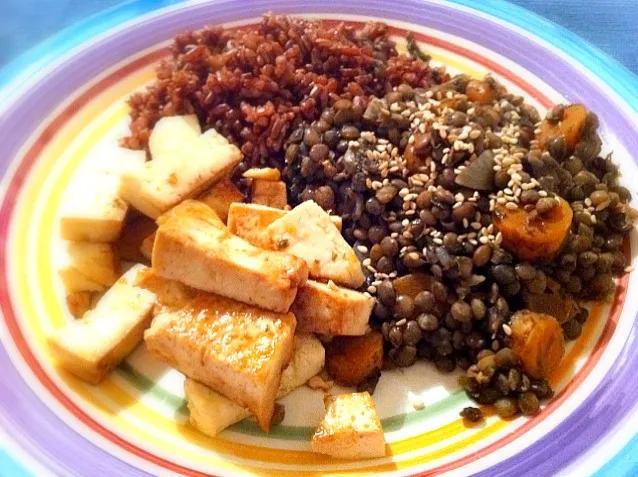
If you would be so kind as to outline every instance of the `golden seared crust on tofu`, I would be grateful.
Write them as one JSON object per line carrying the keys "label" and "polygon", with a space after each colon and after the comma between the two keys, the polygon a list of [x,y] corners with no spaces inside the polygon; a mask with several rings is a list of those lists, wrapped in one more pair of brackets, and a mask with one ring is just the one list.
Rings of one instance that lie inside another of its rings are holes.
{"label": "golden seared crust on tofu", "polygon": [[374,299],[360,292],[340,287],[331,282],[327,284],[309,280],[298,291],[297,296],[290,310],[295,314],[298,324],[298,330],[328,335],[348,335],[353,336],[365,334],[368,329],[368,322],[374,306]]}
{"label": "golden seared crust on tofu", "polygon": [[112,242],[117,240],[124,224],[128,208],[128,204],[119,197],[119,192],[122,174],[132,167],[122,165],[126,163],[135,167],[141,167],[145,160],[145,152],[118,148],[116,154],[122,155],[122,161],[117,160],[109,164],[109,169],[97,169],[93,167],[85,167],[80,169],[73,178],[64,195],[60,212],[60,229],[61,237],[66,240],[97,242]]}
{"label": "golden seared crust on tofu", "polygon": [[142,242],[139,250],[143,257],[150,263],[152,259],[152,255],[156,233],[157,232],[153,232],[153,233],[145,238]]}
{"label": "golden seared crust on tofu", "polygon": [[225,225],[219,217],[210,206],[200,201],[192,199],[188,199],[175,206],[157,218],[155,222],[159,225],[163,224],[169,219],[173,217],[182,217],[186,216],[191,217],[223,229]]}
{"label": "golden seared crust on tofu", "polygon": [[276,182],[281,180],[281,174],[279,170],[275,168],[250,168],[243,173],[243,177],[253,179],[259,179],[267,181],[272,181]]}
{"label": "golden seared crust on tofu", "polygon": [[251,203],[259,204],[275,208],[282,209],[288,205],[287,200],[287,192],[285,183],[280,181],[275,181],[260,179],[253,179],[251,190],[252,191],[251,198]]}
{"label": "golden seared crust on tofu", "polygon": [[[132,171],[123,174],[120,194],[127,202],[146,215],[154,219],[185,199],[195,196],[231,172],[241,160],[241,151],[212,129],[192,139],[192,132],[183,121],[177,123],[171,130],[171,134],[175,135],[169,148],[171,153],[155,155],[152,160]],[[181,138],[179,147],[173,145]]]}
{"label": "golden seared crust on tofu", "polygon": [[142,247],[145,240],[149,237],[154,234],[157,229],[157,224],[150,218],[140,215],[132,219],[127,220],[120,236],[115,244],[115,248],[120,259],[127,261],[135,262],[139,263],[150,262],[150,254],[148,257],[142,253]]}
{"label": "golden seared crust on tofu", "polygon": [[[276,220],[284,216],[288,211],[257,204],[235,203],[230,205],[227,223],[229,231],[258,247],[264,246],[267,242],[264,235],[266,228]],[[342,225],[342,218],[330,215],[330,219],[340,232]]]}
{"label": "golden seared crust on tofu", "polygon": [[53,334],[49,339],[50,348],[60,366],[73,374],[90,383],[97,384],[135,348],[143,338],[143,334],[151,319],[151,311],[156,297],[150,292],[134,285],[135,278],[145,267],[138,264],[121,277],[115,284],[99,301],[94,309],[87,312],[83,318],[70,323]]}
{"label": "golden seared crust on tofu", "polygon": [[223,222],[227,223],[228,213],[229,209],[232,203],[239,202],[243,202],[244,197],[240,190],[235,186],[229,177],[225,177],[215,184],[207,191],[198,197],[198,200],[211,207]]}
{"label": "golden seared crust on tofu", "polygon": [[[190,414],[190,423],[206,435],[214,436],[229,426],[251,415],[250,411],[207,387],[187,377],[185,381],[185,393]],[[277,397],[281,398],[302,385],[322,370],[325,360],[325,351],[322,344],[314,335],[307,333],[295,334],[294,353],[288,365],[283,372]]]}
{"label": "golden seared crust on tofu", "polygon": [[119,260],[115,253],[112,245],[107,243],[79,242],[66,242],[56,259],[59,273],[65,288],[68,293],[88,291],[103,291],[114,283],[118,279],[120,267]]}
{"label": "golden seared crust on tofu", "polygon": [[377,415],[375,405],[369,393],[365,392],[334,396],[325,396],[324,401],[326,409],[326,414],[319,426],[315,431],[312,438],[312,451],[319,453],[326,454],[336,458],[353,459],[372,458],[385,456],[385,440],[381,423]]}
{"label": "golden seared crust on tofu", "polygon": [[171,365],[189,377],[204,384],[240,405],[248,408],[256,417],[259,425],[263,430],[268,431],[283,370],[291,358],[294,346],[295,316],[291,313],[276,313],[263,310],[218,295],[201,294],[180,311],[160,314],[154,318],[151,328],[145,333],[145,341],[151,355]]}
{"label": "golden seared crust on tofu", "polygon": [[163,222],[159,228],[154,242],[152,262],[154,270],[161,276],[179,281],[194,288],[215,293],[266,309],[281,312],[287,312],[297,293],[297,288],[306,281],[308,269],[304,261],[289,254],[258,249],[242,239],[233,235],[223,226],[215,226],[209,216],[217,217],[211,209],[198,208],[197,213],[192,214],[186,206],[184,213],[177,213]]}
{"label": "golden seared crust on tofu", "polygon": [[306,201],[296,207],[281,218],[277,220],[267,227],[265,235],[269,248],[286,252],[303,259],[307,262],[311,277],[329,280],[356,289],[364,283],[364,275],[360,263],[353,250],[348,244],[331,221],[329,214],[313,201]]}

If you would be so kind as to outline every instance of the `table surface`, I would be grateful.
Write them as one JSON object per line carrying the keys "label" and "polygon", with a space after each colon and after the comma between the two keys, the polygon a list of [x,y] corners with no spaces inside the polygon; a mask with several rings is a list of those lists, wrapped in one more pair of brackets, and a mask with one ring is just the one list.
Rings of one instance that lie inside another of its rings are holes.
{"label": "table surface", "polygon": [[[635,41],[638,37],[638,3],[634,0],[510,0],[511,2],[528,9],[576,33],[610,55],[638,75],[638,48]],[[0,0],[0,68],[29,48],[62,29],[91,15],[124,2],[120,0]]]}

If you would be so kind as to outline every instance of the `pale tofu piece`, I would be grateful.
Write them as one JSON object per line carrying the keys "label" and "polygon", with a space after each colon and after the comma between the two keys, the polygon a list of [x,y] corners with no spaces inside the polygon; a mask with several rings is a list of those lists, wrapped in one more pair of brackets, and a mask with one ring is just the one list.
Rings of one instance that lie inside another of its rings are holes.
{"label": "pale tofu piece", "polygon": [[203,204],[195,206],[191,200],[189,204],[181,204],[170,217],[166,218],[160,226],[154,241],[152,262],[154,270],[161,276],[179,281],[194,288],[215,293],[272,311],[287,312],[295,297],[298,289],[307,280],[308,268],[303,260],[286,253],[258,249],[242,239],[231,234],[212,210]]}
{"label": "pale tofu piece", "polygon": [[252,182],[252,186],[251,203],[258,204],[280,209],[284,209],[288,205],[287,198],[287,192],[285,183],[280,181],[274,182],[270,180],[254,179]]}
{"label": "pale tofu piece", "polygon": [[[111,169],[81,168],[74,177],[64,195],[60,212],[60,231],[62,239],[75,241],[110,242],[117,240],[123,227],[128,208],[127,203],[119,197],[119,193],[121,182],[121,176],[127,168],[115,166]],[[142,166],[145,161],[145,151],[133,151],[121,149],[122,153],[130,163],[128,169]]]}
{"label": "pale tofu piece", "polygon": [[250,168],[243,173],[244,178],[258,179],[268,181],[272,181],[276,182],[281,180],[281,174],[279,170],[275,168]]}
{"label": "pale tofu piece", "polygon": [[149,138],[149,151],[153,160],[170,161],[172,157],[179,156],[185,143],[197,141],[202,132],[197,115],[191,115],[173,116],[161,118],[155,125]]}
{"label": "pale tofu piece", "polygon": [[66,242],[60,254],[56,257],[59,273],[67,293],[90,291],[103,291],[114,283],[118,279],[120,267],[118,258],[115,253],[112,245],[107,243],[77,242]]}
{"label": "pale tofu piece", "polygon": [[145,334],[146,347],[152,356],[171,365],[187,376],[207,386],[243,407],[247,407],[254,414],[261,429],[269,431],[282,372],[291,358],[294,348],[295,316],[291,313],[277,313],[264,310],[213,294],[200,294],[186,307],[176,312],[164,313],[156,316],[150,328]]}
{"label": "pale tofu piece", "polygon": [[212,129],[193,139],[183,139],[181,147],[177,153],[149,161],[140,168],[123,174],[120,195],[131,205],[146,215],[154,219],[185,199],[194,197],[231,172],[241,160],[241,151]]}
{"label": "pale tofu piece", "polygon": [[143,253],[142,248],[145,241],[157,231],[157,223],[144,215],[140,215],[132,219],[130,217],[126,222],[119,238],[115,243],[115,248],[121,260],[139,263],[150,262],[150,254],[147,256]]}
{"label": "pale tofu piece", "polygon": [[[251,415],[250,411],[207,387],[191,379],[187,378],[185,382],[185,393],[190,414],[190,421],[192,425],[206,435],[213,437],[226,428],[238,422]],[[295,334],[295,349],[289,364],[283,371],[279,391],[276,398],[280,399],[304,384],[311,378],[322,371],[325,361],[325,351],[320,341],[314,335],[307,333]]]}
{"label": "pale tofu piece", "polygon": [[90,383],[97,384],[131,352],[142,340],[144,331],[150,324],[152,308],[156,297],[150,292],[134,285],[136,275],[146,268],[142,265],[137,265],[124,274],[115,284],[99,301],[94,309],[87,312],[84,317],[68,324],[63,328],[55,332],[49,339],[51,349],[57,361],[62,368]]}
{"label": "pale tofu piece", "polygon": [[91,292],[87,291],[77,292],[71,293],[66,296],[66,303],[70,313],[73,317],[77,318],[81,318],[89,309],[91,305]]}
{"label": "pale tofu piece", "polygon": [[330,219],[330,215],[313,201],[306,201],[296,207],[285,215],[268,226],[265,233],[265,238],[268,248],[287,252],[305,260],[308,265],[311,277],[333,281],[339,284],[353,288],[359,288],[363,283],[365,278],[359,261],[354,251],[341,235]]}
{"label": "pale tofu piece", "polygon": [[222,221],[226,224],[228,217],[229,209],[232,203],[243,202],[244,197],[240,190],[235,186],[230,178],[227,177],[222,179],[211,187],[210,189],[197,198],[197,199],[212,208]]}
{"label": "pale tofu piece", "polygon": [[376,458],[385,456],[385,442],[384,433],[373,400],[367,391],[362,393],[344,394],[336,396],[328,395],[323,398],[327,413],[313,435],[311,445],[313,451],[318,453],[325,454],[336,458],[353,459]]}
{"label": "pale tofu piece", "polygon": [[[252,244],[259,247],[264,245],[264,232],[268,226],[278,219],[286,215],[288,211],[257,204],[234,203],[230,206],[227,223],[228,228],[230,232],[242,238]],[[342,220],[340,217],[331,215],[330,219],[340,232],[342,228]]]}
{"label": "pale tofu piece", "polygon": [[297,296],[290,310],[296,315],[299,330],[333,336],[342,335],[352,336],[363,335],[367,332],[369,319],[375,303],[373,298],[360,292],[337,286],[332,282],[325,284],[309,279],[298,291]]}

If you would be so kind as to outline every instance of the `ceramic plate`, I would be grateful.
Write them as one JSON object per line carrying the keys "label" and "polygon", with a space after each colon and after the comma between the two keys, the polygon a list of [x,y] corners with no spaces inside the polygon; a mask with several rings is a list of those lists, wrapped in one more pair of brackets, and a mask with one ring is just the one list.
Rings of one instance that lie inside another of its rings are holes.
{"label": "ceramic plate", "polygon": [[[286,420],[268,436],[260,432],[253,421],[243,421],[211,440],[189,427],[180,374],[149,359],[143,345],[99,387],[90,386],[54,368],[45,344],[47,334],[71,320],[55,266],[60,243],[56,216],[62,194],[78,168],[109,161],[119,138],[127,132],[127,96],[153,79],[153,65],[168,54],[167,44],[176,33],[210,24],[242,25],[255,23],[266,10],[358,24],[369,19],[386,20],[399,44],[411,30],[436,62],[448,64],[451,71],[481,76],[490,71],[513,91],[526,96],[542,113],[557,102],[582,102],[599,115],[606,148],[620,164],[626,186],[636,192],[636,166],[631,154],[638,150],[638,97],[635,77],[573,35],[517,7],[496,1],[469,8],[464,2],[360,0],[253,0],[249,2],[224,0],[197,3],[131,2],[64,31],[0,72],[0,171],[2,177],[0,215],[0,311],[0,474],[137,476],[150,474],[199,476],[274,475],[479,475],[483,476],[604,475],[638,475],[638,356],[636,352],[638,296],[629,292],[638,279],[634,272],[621,279],[612,303],[597,305],[580,338],[569,347],[567,356],[553,383],[558,395],[535,417],[503,421],[491,415],[481,427],[465,428],[457,413],[470,402],[455,384],[455,376],[443,377],[428,363],[383,374],[374,396],[388,440],[385,458],[360,461],[337,461],[310,452],[309,438],[323,411],[320,393],[301,388],[285,399]],[[628,253],[637,249],[638,237],[633,235]],[[416,411],[413,403],[422,402],[426,408]]]}

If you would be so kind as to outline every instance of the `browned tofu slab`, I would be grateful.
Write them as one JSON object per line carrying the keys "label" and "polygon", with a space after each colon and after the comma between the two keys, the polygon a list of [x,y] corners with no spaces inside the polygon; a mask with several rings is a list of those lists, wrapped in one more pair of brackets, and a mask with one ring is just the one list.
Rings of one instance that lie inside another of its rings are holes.
{"label": "browned tofu slab", "polygon": [[264,310],[216,295],[202,293],[188,305],[179,311],[161,314],[155,317],[151,327],[145,334],[145,341],[151,355],[171,365],[189,377],[205,385],[236,403],[249,409],[256,417],[259,425],[265,432],[269,431],[282,373],[291,358],[294,348],[295,316],[291,313],[277,313]]}
{"label": "browned tofu slab", "polygon": [[277,182],[261,179],[254,179],[252,183],[252,203],[264,205],[275,208],[282,209],[288,205],[287,200],[287,194],[285,182]]}
{"label": "browned tofu slab", "polygon": [[154,270],[161,276],[179,281],[194,288],[215,293],[266,309],[281,312],[287,312],[297,293],[297,288],[305,283],[309,269],[303,260],[283,252],[262,250],[231,234],[211,209],[202,204],[197,205],[191,203],[181,205],[163,219],[155,238],[152,261]]}
{"label": "browned tofu slab", "polygon": [[332,336],[341,335],[364,335],[368,329],[368,322],[374,306],[374,299],[360,292],[341,287],[331,282],[327,284],[309,280],[298,291],[297,296],[291,308],[297,319],[299,331],[313,332]]}
{"label": "browned tofu slab", "polygon": [[[244,239],[255,246],[264,246],[264,232],[268,226],[278,219],[284,216],[288,211],[257,204],[235,203],[230,205],[227,223],[228,228],[230,232]],[[330,219],[340,232],[342,228],[342,221],[341,217],[331,215]]]}
{"label": "browned tofu slab", "polygon": [[243,202],[244,197],[240,190],[235,186],[230,178],[226,177],[221,180],[214,185],[197,199],[210,207],[211,207],[223,222],[226,223],[227,221],[229,209],[232,203],[239,202]]}

